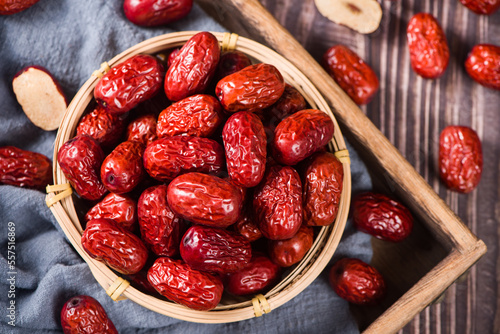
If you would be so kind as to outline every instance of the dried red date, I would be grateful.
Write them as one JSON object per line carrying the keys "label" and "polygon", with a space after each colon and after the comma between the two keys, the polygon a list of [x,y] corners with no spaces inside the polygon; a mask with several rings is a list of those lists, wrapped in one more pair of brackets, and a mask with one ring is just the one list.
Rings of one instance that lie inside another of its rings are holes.
{"label": "dried red date", "polygon": [[119,334],[112,321],[108,318],[107,314],[102,306],[98,301],[91,297],[86,295],[80,295],[71,298],[65,303],[61,311],[61,323],[64,334],[93,334],[97,333],[108,334]]}
{"label": "dried red date", "polygon": [[251,61],[244,53],[240,51],[235,50],[226,52],[221,55],[220,59],[215,76],[217,81],[246,67],[252,65]]}
{"label": "dried red date", "polygon": [[296,234],[292,238],[284,240],[271,240],[269,243],[269,257],[273,262],[282,267],[289,267],[301,261],[312,246],[314,240],[312,227],[302,226]]}
{"label": "dried red date", "polygon": [[124,120],[121,116],[109,113],[102,106],[97,105],[92,112],[82,117],[77,126],[77,135],[88,135],[95,139],[99,143],[102,148],[111,148],[117,144],[120,140],[125,126]]}
{"label": "dried red date", "polygon": [[89,210],[85,216],[85,220],[89,221],[93,219],[104,218],[111,219],[124,228],[131,231],[134,229],[137,218],[137,204],[133,199],[126,195],[121,195],[113,193],[109,193],[98,203]]}
{"label": "dried red date", "polygon": [[137,25],[148,27],[164,25],[178,21],[188,15],[192,8],[193,4],[193,0],[143,0],[139,1],[133,0],[125,0],[123,3],[123,7],[125,15],[129,21]]}
{"label": "dried red date", "polygon": [[147,55],[136,55],[121,63],[113,67],[98,81],[94,90],[94,96],[97,102],[110,112],[117,114],[123,114],[135,107],[140,103],[153,97],[161,88],[164,71],[162,64],[154,57]]}
{"label": "dried red date", "polygon": [[195,223],[216,227],[226,227],[236,222],[240,214],[242,206],[242,198],[239,189],[229,182],[215,176],[192,172],[178,176],[168,185],[167,200],[172,210],[186,219]]}
{"label": "dried red date", "polygon": [[337,83],[351,98],[355,103],[361,105],[369,103],[377,92],[379,88],[379,81],[377,75],[371,67],[353,51],[344,45],[335,45],[326,51],[323,57],[324,66],[329,74]]}
{"label": "dried red date", "polygon": [[0,15],[9,15],[17,13],[25,10],[29,8],[38,2],[40,0],[1,0],[0,3]]}
{"label": "dried red date", "polygon": [[130,122],[127,128],[127,141],[136,141],[141,143],[146,146],[152,142],[157,139],[157,117],[153,114],[146,114],[138,117]]}
{"label": "dried red date", "polygon": [[213,96],[201,94],[190,96],[171,105],[161,112],[158,119],[157,130],[157,134],[159,138],[184,134],[187,135],[201,137],[207,137],[211,136],[222,121],[222,109],[217,99]]}
{"label": "dried red date", "polygon": [[216,173],[220,172],[224,165],[224,149],[220,144],[213,140],[206,138],[187,136],[173,136],[159,139],[147,146],[143,156],[144,166],[149,175],[157,180],[166,182],[170,181],[179,175],[189,172]]}
{"label": "dried red date", "polygon": [[170,52],[168,56],[167,63],[168,68],[170,68],[172,65],[175,58],[176,58],[180,51],[180,48],[175,48]]}
{"label": "dried red date", "polygon": [[300,178],[297,172],[291,167],[287,166],[283,167],[277,165],[270,168],[266,173],[262,181],[255,190],[253,201],[253,206],[260,230],[265,237],[272,240],[281,240],[288,239],[294,236],[300,228],[302,221],[302,188]]}
{"label": "dried red date", "polygon": [[216,94],[224,109],[229,112],[247,111],[254,112],[268,107],[275,103],[283,94],[285,87],[284,79],[279,71],[275,66],[268,64],[261,63],[249,66],[241,70],[223,78],[217,83],[216,90]]}
{"label": "dried red date", "polygon": [[125,275],[134,274],[140,271],[147,261],[148,253],[147,249],[141,240],[131,232],[125,229],[110,219],[101,218],[90,220],[87,224],[81,239],[81,243],[84,249],[92,258],[103,262],[116,271]]}
{"label": "dried red date", "polygon": [[382,194],[369,192],[365,192],[355,197],[352,204],[352,215],[354,224],[358,230],[369,234],[379,239],[394,242],[399,242],[407,238],[411,233],[413,226],[413,218],[410,212],[404,205],[397,201]]}
{"label": "dried red date", "polygon": [[274,132],[274,127],[282,120],[291,115],[301,110],[306,110],[307,104],[304,98],[300,92],[295,88],[289,84],[285,84],[285,89],[283,93],[276,103],[271,106],[262,112],[265,120],[267,124],[271,125]]}
{"label": "dried red date", "polygon": [[415,72],[422,77],[428,79],[434,79],[439,77],[443,74],[447,67],[449,62],[449,50],[446,37],[438,21],[430,13],[417,13],[411,18],[407,27],[407,38],[410,55],[411,66]]}
{"label": "dried red date", "polygon": [[473,47],[465,62],[465,68],[470,77],[477,82],[482,85],[489,88],[500,90],[500,47],[498,46],[487,44],[480,44]]}
{"label": "dried red date", "polygon": [[226,290],[231,293],[238,296],[262,293],[263,292],[279,280],[281,271],[280,267],[274,263],[267,257],[261,254],[255,254],[251,260],[244,268],[237,272],[229,274],[225,277],[227,281],[226,286]]}
{"label": "dried red date", "polygon": [[129,192],[135,188],[144,178],[145,174],[143,166],[142,157],[144,147],[141,143],[133,141],[125,141],[118,145],[104,160],[101,167],[101,179],[104,185],[109,191],[120,194]]}
{"label": "dried red date", "polygon": [[169,206],[167,200],[167,185],[158,185],[146,189],[141,195],[138,201],[138,217],[141,234],[141,238],[153,253],[160,256],[173,256],[177,255],[182,233],[183,222],[181,218],[172,211]]}
{"label": "dried red date", "polygon": [[342,298],[353,304],[364,305],[376,304],[385,296],[386,290],[386,285],[383,277],[375,268],[358,259],[352,258],[343,258],[335,263],[329,271],[329,282],[334,291]]}
{"label": "dried red date", "polygon": [[265,172],[267,149],[267,143],[265,131],[261,121],[259,117],[252,113],[243,111],[232,115],[226,122],[223,129],[222,134],[225,152],[227,168],[229,175],[235,184],[248,188],[256,186],[261,180]]}
{"label": "dried red date", "polygon": [[183,260],[193,269],[220,274],[235,272],[243,268],[250,261],[252,253],[250,243],[243,237],[233,232],[227,231],[222,229],[199,225],[194,225],[187,230],[182,239],[180,246],[180,253]]}
{"label": "dried red date", "polygon": [[249,209],[243,209],[243,211],[237,222],[233,226],[235,231],[246,239],[250,242],[256,241],[262,237],[262,233],[259,228],[256,220],[253,216]]}
{"label": "dried red date", "polygon": [[477,14],[484,15],[490,15],[497,11],[500,7],[500,0],[460,0],[461,3],[470,10]]}
{"label": "dried red date", "polygon": [[148,279],[152,286],[162,295],[176,303],[181,304],[194,310],[207,311],[216,307],[222,298],[223,288],[223,284],[219,278],[211,274],[193,269],[188,265],[178,260],[174,260],[167,257],[158,258],[148,272]]}
{"label": "dried red date", "polygon": [[439,144],[439,173],[442,180],[448,188],[461,193],[468,193],[475,189],[479,183],[481,177],[483,166],[483,156],[481,142],[477,134],[473,129],[463,126],[448,126],[441,132]]}
{"label": "dried red date", "polygon": [[46,186],[52,183],[52,162],[45,156],[39,153],[20,149],[13,146],[6,146],[4,147],[0,147],[0,184],[7,184],[20,187],[24,187],[38,189],[42,189]]}
{"label": "dried red date", "polygon": [[201,93],[205,90],[213,76],[220,58],[220,50],[217,38],[212,34],[208,32],[200,32],[191,37],[183,46],[173,61],[167,72],[164,85],[165,93],[169,100],[174,101],[178,101],[195,94]]}
{"label": "dried red date", "polygon": [[85,135],[81,135],[67,141],[62,145],[58,152],[57,159],[62,171],[78,195],[87,200],[98,200],[103,197],[107,191],[100,179],[99,174],[99,170],[105,157],[101,148],[98,144],[92,137]]}
{"label": "dried red date", "polygon": [[304,224],[310,226],[326,226],[332,224],[337,216],[343,185],[343,167],[341,162],[337,159],[335,155],[329,152],[318,152],[310,158],[307,162],[302,180],[303,188]]}
{"label": "dried red date", "polygon": [[313,109],[304,109],[288,117],[279,123],[275,130],[272,146],[274,157],[278,162],[287,165],[294,165],[313,154],[328,143],[332,138],[334,131],[334,124],[330,117],[325,113],[321,111]]}

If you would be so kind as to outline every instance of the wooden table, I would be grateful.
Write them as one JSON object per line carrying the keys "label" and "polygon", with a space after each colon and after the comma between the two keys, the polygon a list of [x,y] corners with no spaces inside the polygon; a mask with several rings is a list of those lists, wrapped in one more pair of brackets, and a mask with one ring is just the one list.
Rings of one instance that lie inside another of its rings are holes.
{"label": "wooden table", "polygon": [[[329,21],[318,12],[313,0],[260,0],[270,13],[295,37],[316,60],[320,61],[324,52],[334,44],[345,44],[354,50],[379,74],[380,90],[372,102],[361,108],[371,120],[398,149],[449,206],[488,247],[488,253],[460,280],[449,288],[441,301],[428,307],[410,322],[400,333],[500,333],[500,322],[499,301],[497,291],[500,287],[497,272],[499,238],[500,202],[500,92],[483,87],[472,81],[465,71],[463,65],[469,51],[474,44],[483,43],[500,44],[500,11],[488,17],[474,14],[455,0],[432,1],[428,0],[380,0],[384,15],[379,29],[371,35],[363,35]],[[481,183],[475,191],[467,195],[460,194],[450,191],[440,182],[437,170],[438,140],[441,130],[448,125],[466,125],[476,130],[483,143],[484,167]],[[433,14],[441,24],[447,37],[451,55],[449,65],[444,75],[436,80],[427,80],[418,76],[411,70],[406,39],[406,25],[412,15],[419,12],[428,12]],[[376,256],[384,256],[381,244],[374,242]]]}

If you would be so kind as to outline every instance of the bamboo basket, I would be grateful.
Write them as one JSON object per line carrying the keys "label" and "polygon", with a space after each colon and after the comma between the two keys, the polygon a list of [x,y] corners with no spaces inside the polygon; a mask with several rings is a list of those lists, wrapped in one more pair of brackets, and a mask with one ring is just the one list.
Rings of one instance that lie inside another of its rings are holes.
{"label": "bamboo basket", "polygon": [[[337,247],[343,233],[347,219],[351,195],[351,178],[348,152],[341,132],[329,105],[308,78],[286,59],[267,47],[251,40],[234,34],[213,32],[221,44],[222,51],[233,50],[241,51],[256,61],[272,64],[280,70],[286,82],[298,89],[312,107],[326,112],[332,119],[335,127],[334,136],[328,147],[342,162],[344,173],[343,186],[337,218],[333,224],[320,228],[312,247],[301,262],[287,272],[280,282],[264,295],[259,295],[243,300],[224,296],[219,305],[212,311],[198,311],[146,294],[131,286],[129,282],[119,276],[104,264],[91,258],[83,249],[81,243],[82,228],[77,211],[78,202],[58,164],[54,164],[53,176],[55,184],[47,187],[47,204],[67,237],[75,249],[86,262],[95,278],[111,298],[116,301],[127,298],[151,310],[167,316],[187,321],[203,323],[222,323],[233,322],[260,316],[282,305],[303,291],[326,267]],[[198,31],[186,31],[163,35],[147,40],[128,49],[103,64],[85,83],[77,93],[68,107],[58,131],[55,143],[53,162],[57,162],[57,152],[64,143],[74,136],[78,122],[93,99],[93,90],[101,74],[111,67],[137,54],[154,54],[182,45]]]}

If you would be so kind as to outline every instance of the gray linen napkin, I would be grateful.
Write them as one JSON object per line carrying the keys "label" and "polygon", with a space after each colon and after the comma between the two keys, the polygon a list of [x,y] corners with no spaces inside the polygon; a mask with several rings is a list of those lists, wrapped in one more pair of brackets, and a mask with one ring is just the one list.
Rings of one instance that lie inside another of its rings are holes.
{"label": "gray linen napkin", "polygon": [[[349,312],[348,304],[340,298],[328,287],[327,269],[304,291],[286,304],[261,317],[235,323],[211,325],[185,322],[155,313],[128,300],[113,302],[94,278],[87,266],[68,242],[54,217],[44,203],[44,194],[39,191],[0,185],[0,333],[61,333],[60,311],[66,300],[75,295],[86,294],[96,298],[104,307],[120,333],[340,333],[357,333],[358,329]],[[39,152],[52,159],[56,131],[46,132],[34,126],[26,117],[17,103],[11,87],[11,80],[17,71],[28,65],[40,65],[48,69],[60,82],[70,100],[102,61],[108,60],[120,52],[148,38],[175,31],[190,30],[225,31],[222,27],[211,19],[196,4],[188,17],[166,27],[142,28],[129,23],[122,12],[122,1],[98,0],[87,1],[75,0],[41,0],[33,7],[16,15],[0,17],[0,146],[13,145],[23,149]],[[348,256],[370,261],[372,254],[369,236],[355,231],[349,221],[343,237],[333,259]],[[366,168],[350,147],[353,192],[371,189],[371,183]],[[9,227],[15,227],[15,268],[9,268]],[[15,314],[9,318],[12,302],[15,302]]]}

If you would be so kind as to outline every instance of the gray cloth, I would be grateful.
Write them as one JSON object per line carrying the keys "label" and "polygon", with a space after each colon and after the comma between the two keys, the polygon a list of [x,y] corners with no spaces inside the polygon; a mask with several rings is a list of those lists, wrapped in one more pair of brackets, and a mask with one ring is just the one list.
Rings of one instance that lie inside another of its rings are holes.
{"label": "gray cloth", "polygon": [[[235,323],[211,325],[185,322],[155,313],[129,300],[113,302],[93,277],[87,266],[68,242],[57,222],[44,203],[44,194],[39,191],[1,185],[0,190],[0,333],[61,333],[60,310],[67,299],[78,294],[85,294],[96,298],[104,307],[120,333],[321,333],[355,333],[359,331],[349,312],[348,304],[340,298],[328,287],[327,269],[304,291],[286,304],[261,317]],[[23,12],[10,16],[0,17],[0,146],[13,145],[23,149],[39,152],[52,159],[56,132],[46,132],[34,126],[26,117],[17,102],[10,83],[16,72],[27,65],[40,65],[48,69],[60,82],[69,100],[102,62],[145,39],[173,31],[190,30],[225,31],[222,27],[212,20],[196,5],[188,17],[167,27],[142,28],[127,22],[122,10],[122,1],[98,0],[87,1],[75,0],[41,0],[37,5]],[[369,262],[372,254],[369,236],[355,231],[349,222],[341,243],[333,259],[346,256],[357,257]],[[353,191],[371,189],[371,183],[366,169],[351,148]],[[9,226],[15,228],[15,268],[9,268]],[[9,306],[15,301],[15,327],[8,325]]]}

